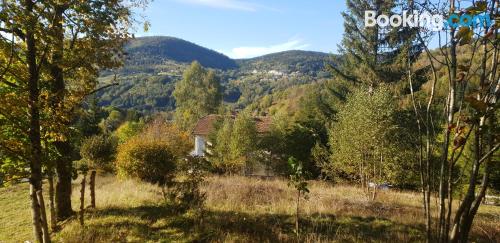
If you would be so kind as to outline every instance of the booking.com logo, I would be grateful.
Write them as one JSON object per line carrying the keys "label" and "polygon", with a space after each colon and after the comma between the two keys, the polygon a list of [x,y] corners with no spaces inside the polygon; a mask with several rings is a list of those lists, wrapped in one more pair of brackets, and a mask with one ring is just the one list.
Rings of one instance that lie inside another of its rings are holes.
{"label": "booking.com logo", "polygon": [[389,26],[396,27],[416,27],[423,28],[434,31],[440,31],[447,28],[470,27],[478,27],[490,28],[492,21],[489,14],[480,14],[476,15],[462,14],[461,15],[455,14],[451,14],[446,20],[441,14],[431,14],[428,12],[419,13],[415,10],[410,15],[408,11],[403,11],[403,15],[394,15],[390,16],[384,15],[377,15],[376,11],[365,11],[365,27],[373,27],[377,25],[380,27],[385,27]]}

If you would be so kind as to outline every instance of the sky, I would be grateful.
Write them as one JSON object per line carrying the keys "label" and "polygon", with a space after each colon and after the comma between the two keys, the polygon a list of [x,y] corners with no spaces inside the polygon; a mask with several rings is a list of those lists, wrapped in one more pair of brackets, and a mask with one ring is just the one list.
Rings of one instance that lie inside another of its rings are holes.
{"label": "sky", "polygon": [[346,9],[344,0],[153,0],[146,9],[138,13],[152,24],[146,33],[139,27],[136,36],[170,36],[180,38],[222,53],[232,58],[248,58],[286,50],[306,50],[336,53],[343,34],[343,19],[340,13]]}

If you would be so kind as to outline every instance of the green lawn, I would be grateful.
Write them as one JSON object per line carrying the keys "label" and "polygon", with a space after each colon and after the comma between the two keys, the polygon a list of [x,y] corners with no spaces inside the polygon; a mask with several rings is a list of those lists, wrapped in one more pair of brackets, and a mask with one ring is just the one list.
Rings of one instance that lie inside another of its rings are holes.
{"label": "green lawn", "polygon": [[6,188],[0,188],[0,242],[23,242],[26,240],[32,240],[31,216],[29,194],[29,187],[28,183],[24,183]]}

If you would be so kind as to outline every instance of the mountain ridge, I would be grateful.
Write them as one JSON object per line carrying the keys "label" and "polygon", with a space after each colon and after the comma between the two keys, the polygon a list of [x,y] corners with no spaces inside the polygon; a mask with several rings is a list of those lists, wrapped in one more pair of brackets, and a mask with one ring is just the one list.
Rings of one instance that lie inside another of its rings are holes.
{"label": "mountain ridge", "polygon": [[158,64],[166,60],[172,60],[183,63],[188,63],[196,60],[206,67],[224,70],[237,68],[238,66],[234,60],[216,51],[196,44],[179,38],[167,36],[149,36],[147,37],[140,37],[132,39],[125,47],[125,51],[129,54],[126,65],[129,64],[138,64],[135,59],[139,56],[147,56],[150,58],[158,58],[154,61],[148,60],[148,63],[153,64]]}
{"label": "mountain ridge", "polygon": [[[224,54],[215,50],[177,37],[167,36],[156,36],[151,36],[137,37],[131,40],[125,47],[126,52],[130,54],[131,53],[137,52],[146,45],[148,47],[154,45],[155,49],[165,47],[165,42],[175,42],[175,44],[182,43],[184,48],[193,48],[204,53],[210,53],[222,58],[231,60],[236,63],[248,62],[249,61],[260,60],[296,54],[303,55],[320,56],[326,58],[334,54],[331,54],[323,52],[306,50],[295,50],[295,49],[265,54],[260,56],[249,58],[231,58]],[[189,63],[196,60],[205,67],[225,70],[239,67],[230,64],[230,68],[221,68],[216,65],[211,65],[203,61],[197,60],[194,55],[189,55],[188,57],[176,58],[177,57],[171,58],[173,54],[169,53],[164,53],[170,51],[176,53],[180,50],[174,50],[167,45],[167,50],[164,52],[150,52],[153,50],[141,50],[153,56],[157,56],[160,54],[168,54],[163,56],[182,63]]]}
{"label": "mountain ridge", "polygon": [[124,109],[134,109],[148,113],[162,111],[172,111],[175,107],[175,101],[172,95],[176,82],[182,78],[184,72],[189,66],[192,61],[197,61],[206,68],[214,69],[218,76],[224,89],[224,101],[243,107],[266,95],[287,89],[293,86],[316,82],[329,78],[329,73],[324,70],[325,63],[332,61],[332,55],[320,52],[297,50],[291,50],[245,59],[232,59],[218,52],[179,38],[166,36],[154,36],[150,37],[139,37],[132,40],[125,46],[126,58],[124,66],[115,72],[103,71],[99,79],[104,84],[117,81],[119,85],[99,92],[99,104],[103,106],[112,106]]}

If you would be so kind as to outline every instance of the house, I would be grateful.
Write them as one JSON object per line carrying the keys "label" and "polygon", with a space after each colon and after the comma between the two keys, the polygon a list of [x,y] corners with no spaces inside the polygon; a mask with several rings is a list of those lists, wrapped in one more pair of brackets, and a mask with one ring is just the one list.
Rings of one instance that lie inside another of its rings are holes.
{"label": "house", "polygon": [[[192,132],[195,140],[194,149],[191,153],[192,156],[204,156],[206,149],[206,143],[210,144],[210,141],[208,141],[208,136],[214,131],[216,122],[223,120],[224,116],[220,115],[212,114],[201,118],[197,123]],[[259,134],[269,133],[272,121],[271,118],[266,116],[267,117],[254,117],[255,122],[257,130]],[[233,119],[236,117],[234,115],[230,117]]]}

